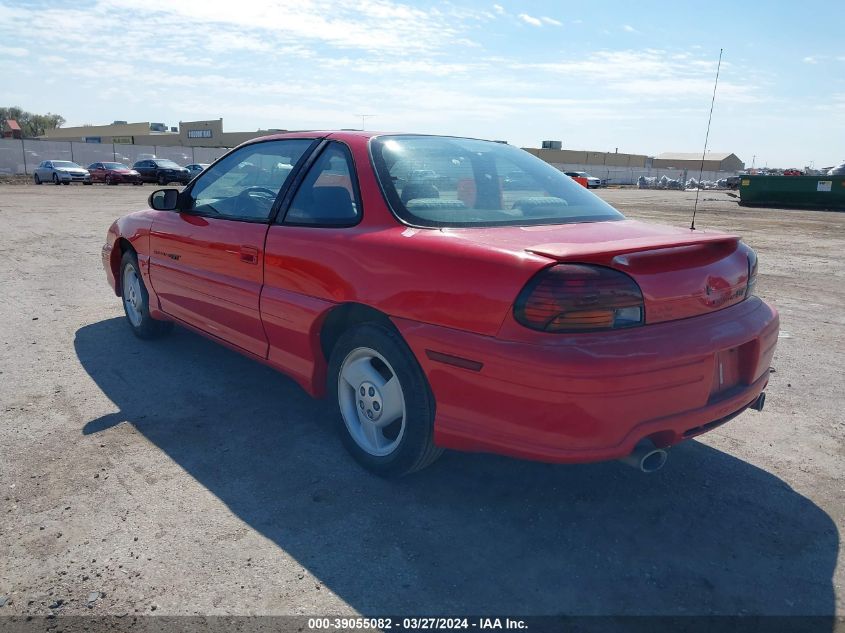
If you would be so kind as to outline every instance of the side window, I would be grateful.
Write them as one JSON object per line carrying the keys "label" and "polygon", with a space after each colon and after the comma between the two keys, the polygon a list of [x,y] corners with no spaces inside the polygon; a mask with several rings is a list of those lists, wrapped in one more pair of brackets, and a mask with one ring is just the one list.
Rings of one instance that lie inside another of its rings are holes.
{"label": "side window", "polygon": [[344,145],[334,142],[325,148],[304,179],[293,199],[287,214],[284,219],[284,224],[320,226],[352,226],[360,220],[361,210],[353,164],[348,150]]}
{"label": "side window", "polygon": [[190,192],[190,208],[198,213],[238,220],[264,221],[268,219],[277,196],[297,163],[313,143],[311,139],[291,139],[256,143],[239,149],[199,175]]}

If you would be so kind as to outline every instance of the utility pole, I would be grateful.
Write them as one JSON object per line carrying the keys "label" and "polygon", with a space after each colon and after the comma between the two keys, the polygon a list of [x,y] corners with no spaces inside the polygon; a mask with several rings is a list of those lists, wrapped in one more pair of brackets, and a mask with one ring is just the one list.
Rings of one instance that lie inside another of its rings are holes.
{"label": "utility pole", "polygon": [[376,116],[378,115],[372,114],[359,114],[355,116],[360,116],[362,121],[361,130],[363,131],[365,128],[365,122],[367,118],[371,118]]}

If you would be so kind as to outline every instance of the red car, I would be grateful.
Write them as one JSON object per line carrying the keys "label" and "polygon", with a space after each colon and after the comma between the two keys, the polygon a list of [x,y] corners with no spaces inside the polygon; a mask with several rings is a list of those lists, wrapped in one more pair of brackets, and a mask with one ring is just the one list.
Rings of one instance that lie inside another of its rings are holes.
{"label": "red car", "polygon": [[[357,132],[301,132],[271,136],[239,146],[197,176],[183,191],[162,188],[149,196],[150,209],[128,214],[111,225],[102,254],[107,279],[122,300],[129,326],[141,339],[164,334],[176,322],[292,376],[310,395],[335,399],[344,443],[359,462],[380,475],[402,475],[428,465],[444,448],[489,452],[551,462],[584,462],[621,458],[649,472],[663,466],[667,447],[715,428],[750,407],[760,410],[778,335],[778,313],[754,294],[758,263],[754,251],[732,235],[648,224],[628,219],[566,175],[524,151],[505,144],[461,138]],[[503,187],[505,176],[519,175],[520,188]]]}
{"label": "red car", "polygon": [[90,165],[88,169],[91,175],[92,182],[101,182],[110,185],[116,185],[122,183],[130,183],[134,185],[143,185],[139,172],[123,164],[114,162],[98,162]]}

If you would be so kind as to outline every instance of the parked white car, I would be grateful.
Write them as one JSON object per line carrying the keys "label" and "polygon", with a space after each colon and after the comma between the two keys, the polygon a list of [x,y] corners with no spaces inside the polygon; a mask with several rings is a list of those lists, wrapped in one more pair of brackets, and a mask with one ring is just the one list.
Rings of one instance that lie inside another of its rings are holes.
{"label": "parked white car", "polygon": [[92,185],[91,175],[88,170],[74,162],[59,160],[44,160],[35,168],[33,177],[35,184],[39,185],[45,182],[51,182],[57,185],[61,184],[68,185],[72,182],[80,182],[85,185]]}
{"label": "parked white car", "polygon": [[566,171],[565,174],[571,177],[578,177],[585,178],[588,184],[588,188],[598,188],[603,185],[599,178],[593,176],[586,172],[580,171]]}
{"label": "parked white car", "polygon": [[184,167],[190,172],[192,177],[196,175],[206,169],[210,164],[198,163],[192,163],[194,164],[189,164]]}

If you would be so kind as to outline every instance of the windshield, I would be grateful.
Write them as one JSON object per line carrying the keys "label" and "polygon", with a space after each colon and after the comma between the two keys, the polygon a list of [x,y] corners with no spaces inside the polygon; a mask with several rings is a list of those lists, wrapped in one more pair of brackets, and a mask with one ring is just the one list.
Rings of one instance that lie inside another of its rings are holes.
{"label": "windshield", "polygon": [[168,160],[157,160],[156,163],[159,167],[166,168],[170,168],[181,169],[181,167],[176,163],[172,161]]}
{"label": "windshield", "polygon": [[413,225],[431,227],[560,224],[624,219],[622,214],[563,173],[527,152],[503,143],[446,137],[401,135],[377,137],[370,142],[373,163],[389,204],[400,218]]}
{"label": "windshield", "polygon": [[114,162],[103,163],[104,169],[118,170],[127,170],[131,168],[123,164]]}
{"label": "windshield", "polygon": [[53,161],[52,163],[54,168],[81,168],[81,166],[73,162],[67,161]]}

